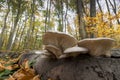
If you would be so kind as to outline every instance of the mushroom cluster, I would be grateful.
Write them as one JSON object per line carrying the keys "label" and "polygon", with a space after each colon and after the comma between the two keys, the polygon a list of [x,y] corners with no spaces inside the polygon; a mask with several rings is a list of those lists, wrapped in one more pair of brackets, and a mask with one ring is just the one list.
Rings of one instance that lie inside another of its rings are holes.
{"label": "mushroom cluster", "polygon": [[108,38],[91,38],[85,39],[78,41],[73,37],[70,35],[60,32],[47,32],[42,36],[43,40],[44,50],[47,50],[49,54],[55,56],[55,58],[59,59],[64,58],[71,57],[75,57],[81,54],[90,54],[92,56],[103,56],[110,57],[111,55],[111,53],[109,52],[112,47],[114,42],[115,42],[114,39]]}

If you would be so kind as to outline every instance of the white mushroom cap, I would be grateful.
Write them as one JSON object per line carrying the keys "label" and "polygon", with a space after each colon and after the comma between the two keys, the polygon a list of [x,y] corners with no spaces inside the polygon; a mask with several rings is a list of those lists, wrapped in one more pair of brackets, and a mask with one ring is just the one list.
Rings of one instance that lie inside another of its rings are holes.
{"label": "white mushroom cap", "polygon": [[59,59],[64,58],[71,57],[75,57],[79,55],[79,54],[83,54],[88,53],[88,49],[83,47],[74,46],[74,47],[69,48],[65,50],[63,54],[59,57]]}
{"label": "white mushroom cap", "polygon": [[67,53],[77,53],[75,52],[82,53],[87,53],[88,51],[88,49],[83,47],[73,46],[75,47],[68,48],[64,51],[65,55]]}

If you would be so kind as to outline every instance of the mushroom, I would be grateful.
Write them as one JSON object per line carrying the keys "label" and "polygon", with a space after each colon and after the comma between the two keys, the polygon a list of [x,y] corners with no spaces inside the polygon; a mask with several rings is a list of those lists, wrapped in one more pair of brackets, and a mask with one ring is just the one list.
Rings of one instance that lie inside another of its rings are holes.
{"label": "mushroom", "polygon": [[86,39],[81,40],[78,42],[78,46],[81,47],[87,48],[89,50],[89,54],[93,56],[103,56],[110,57],[111,55],[111,53],[109,52],[112,47],[114,42],[115,42],[115,40],[110,38],[88,38]]}
{"label": "mushroom", "polygon": [[42,36],[43,40],[43,45],[52,45],[60,49],[61,51],[62,49],[62,52],[66,49],[74,46],[77,45],[77,40],[73,37],[70,35],[66,34],[62,32],[47,32]]}
{"label": "mushroom", "polygon": [[62,55],[64,50],[66,49],[77,45],[77,40],[73,37],[70,35],[66,34],[62,32],[47,32],[42,36],[43,40],[43,45],[45,46],[45,50],[47,50],[56,56],[57,59],[60,55]]}
{"label": "mushroom", "polygon": [[61,58],[74,57],[78,56],[80,54],[84,54],[88,53],[88,49],[83,47],[73,46],[75,47],[67,48],[64,52],[59,58],[61,59]]}
{"label": "mushroom", "polygon": [[47,45],[45,46],[45,50],[47,50],[50,54],[51,52],[51,55],[55,56],[57,58],[62,54],[61,50],[58,48],[52,45]]}

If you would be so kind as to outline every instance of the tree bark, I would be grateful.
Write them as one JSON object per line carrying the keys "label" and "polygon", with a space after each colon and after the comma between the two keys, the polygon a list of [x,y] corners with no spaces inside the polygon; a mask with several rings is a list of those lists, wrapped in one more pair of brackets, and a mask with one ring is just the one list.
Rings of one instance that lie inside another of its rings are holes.
{"label": "tree bark", "polygon": [[96,15],[96,0],[90,0],[90,17],[95,17]]}
{"label": "tree bark", "polygon": [[57,60],[39,59],[38,64],[37,62],[34,68],[36,71],[41,77],[41,79],[46,80],[49,78],[53,80],[120,80],[120,60],[118,57],[117,59],[113,58],[95,58],[87,56],[78,56],[80,57],[72,58]]}
{"label": "tree bark", "polygon": [[79,23],[78,21],[79,26],[79,30],[80,38],[83,39],[87,37],[85,28],[85,24],[83,18],[83,4],[82,0],[76,0],[77,9],[78,19]]}
{"label": "tree bark", "polygon": [[[109,15],[110,16],[111,12],[110,14],[110,10],[109,5],[107,0],[105,0],[107,8]],[[112,24],[111,20],[109,20],[110,28],[112,25]]]}
{"label": "tree bark", "polygon": [[[112,7],[113,13],[114,11],[115,16],[117,16],[116,4],[115,0],[113,0],[114,6],[110,0],[109,1],[109,2]],[[120,23],[119,19],[116,19],[118,23],[119,25]]]}
{"label": "tree bark", "polygon": [[99,2],[99,0],[97,0],[97,3],[101,13],[103,13],[101,6]]}
{"label": "tree bark", "polygon": [[67,30],[67,21],[68,9],[68,0],[66,0],[65,4],[66,2],[66,8],[64,20],[65,32],[66,34]]}
{"label": "tree bark", "polygon": [[[96,17],[96,0],[90,0],[90,17]],[[90,35],[91,38],[94,38],[95,36],[93,32],[91,32]],[[95,25],[91,25],[91,27],[95,27]]]}
{"label": "tree bark", "polygon": [[9,2],[11,1],[8,0],[7,2],[8,8],[7,12],[6,12],[4,20],[4,24],[2,30],[0,37],[0,50],[3,46],[3,43],[5,30],[7,26],[6,21],[7,23],[7,18],[10,11],[10,6]]}
{"label": "tree bark", "polygon": [[[31,49],[32,49],[34,38],[33,40],[34,30],[35,24],[34,26],[35,18],[35,0],[33,0],[31,4],[31,8],[30,21],[30,25],[28,26],[30,26],[28,30],[27,31],[27,35],[26,40],[27,38],[25,45],[26,48]],[[27,42],[30,41],[32,43]]]}
{"label": "tree bark", "polygon": [[48,27],[47,25],[48,21],[48,17],[49,13],[48,14],[49,8],[49,0],[47,2],[47,6],[45,19],[45,31],[43,32],[46,32]]}
{"label": "tree bark", "polygon": [[15,17],[13,29],[11,29],[10,35],[8,41],[7,47],[6,48],[7,50],[11,50],[13,42],[14,42],[15,33],[16,33],[17,24],[19,20],[21,12],[21,0],[19,0],[18,8],[16,17]]}
{"label": "tree bark", "polygon": [[115,55],[111,58],[99,57],[100,58],[96,57],[92,57],[88,55],[80,55],[76,57],[72,58],[73,57],[69,58],[61,59],[56,60],[58,59],[46,58],[41,58],[40,55],[37,55],[33,53],[28,54],[24,54],[21,59],[19,63],[20,63],[25,60],[22,59],[28,59],[30,61],[35,60],[37,61],[33,66],[36,72],[36,73],[40,75],[41,80],[49,80],[47,79],[56,80],[120,80],[120,58],[119,58],[120,56],[120,50],[116,50],[116,52],[114,49],[114,54],[119,54],[118,56],[115,56]]}

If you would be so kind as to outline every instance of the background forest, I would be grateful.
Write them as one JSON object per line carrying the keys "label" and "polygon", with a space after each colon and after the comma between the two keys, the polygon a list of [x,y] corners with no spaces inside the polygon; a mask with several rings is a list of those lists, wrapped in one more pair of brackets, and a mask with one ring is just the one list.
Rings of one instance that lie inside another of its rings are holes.
{"label": "background forest", "polygon": [[107,37],[114,38],[116,41],[116,46],[114,47],[120,47],[120,0],[0,0],[0,50],[13,50],[15,51],[27,49],[41,49],[42,47],[42,34],[47,31],[59,31],[67,33],[72,35],[79,40],[84,38],[103,37]]}

